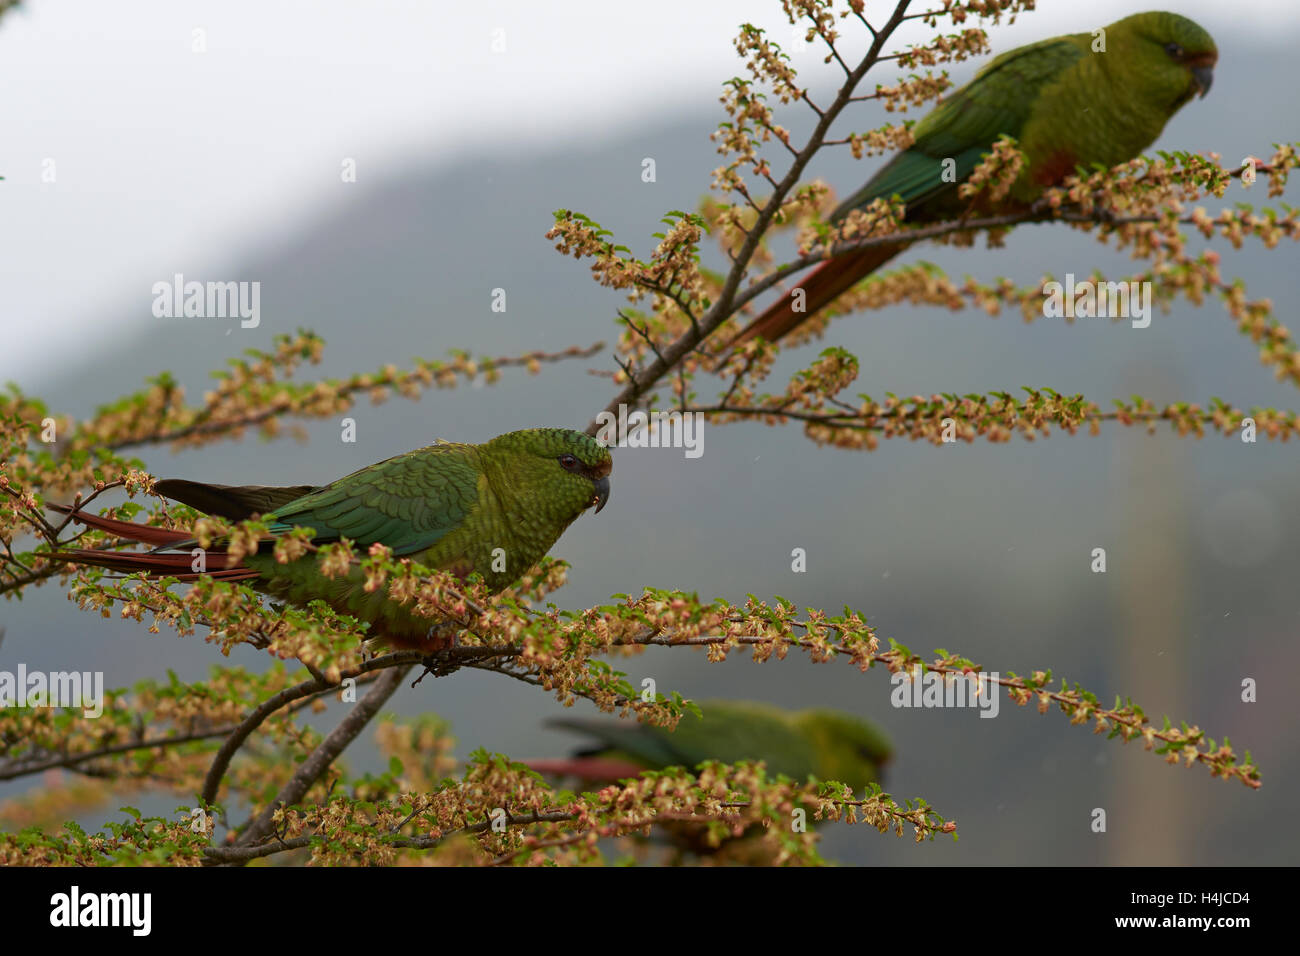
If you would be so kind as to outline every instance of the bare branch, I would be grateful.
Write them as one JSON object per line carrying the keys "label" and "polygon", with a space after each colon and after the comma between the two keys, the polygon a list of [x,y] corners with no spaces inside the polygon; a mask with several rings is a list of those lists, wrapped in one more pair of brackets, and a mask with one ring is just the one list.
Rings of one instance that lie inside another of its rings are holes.
{"label": "bare branch", "polygon": [[[735,311],[737,292],[763,236],[786,198],[798,184],[806,167],[821,146],[833,123],[848,104],[858,83],[880,58],[883,46],[901,21],[911,0],[899,0],[889,20],[874,37],[872,44],[857,67],[851,72],[829,107],[823,112],[804,146],[759,212],[727,275],[720,294],[702,318],[698,329],[693,327],[685,332],[639,374],[631,377],[630,383],[606,406],[606,411],[616,415],[620,405],[632,406],[670,371],[671,367],[686,356]],[[594,418],[587,428],[588,434],[595,435],[601,426]]]}
{"label": "bare branch", "polygon": [[354,740],[400,686],[413,665],[409,664],[387,670],[355,707],[296,771],[277,796],[241,835],[235,845],[245,847],[257,845],[272,833],[276,814],[281,808],[297,803],[349,744]]}

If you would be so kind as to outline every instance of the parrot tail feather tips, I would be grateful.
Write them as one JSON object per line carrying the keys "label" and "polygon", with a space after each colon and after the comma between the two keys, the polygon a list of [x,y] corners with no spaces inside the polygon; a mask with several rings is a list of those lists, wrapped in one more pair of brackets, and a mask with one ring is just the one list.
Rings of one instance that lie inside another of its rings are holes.
{"label": "parrot tail feather tips", "polygon": [[397,646],[424,647],[429,629],[429,618],[417,617],[379,591],[366,591],[359,567],[342,576],[325,577],[312,554],[281,565],[272,554],[276,537],[296,527],[311,527],[316,545],[347,539],[361,552],[378,542],[392,549],[393,555],[465,577],[478,572],[492,593],[512,584],[547,554],[568,526],[589,507],[600,512],[609,501],[612,460],[609,450],[588,435],[570,429],[540,428],[509,432],[483,444],[439,443],[391,458],[322,486],[230,486],[176,479],[157,481],[157,492],[209,514],[236,521],[258,517],[269,525],[270,535],[257,550],[233,564],[219,544],[203,553],[205,570],[195,571],[190,549],[197,546],[190,533],[95,516],[60,504],[49,507],[92,528],[155,548],[153,552],[71,549],[51,554],[55,560],[156,577],[174,576],[186,582],[205,577],[246,582],[258,591],[301,607],[316,599],[372,625],[383,640]]}
{"label": "parrot tail feather tips", "polygon": [[[965,86],[945,98],[913,128],[914,144],[896,155],[830,215],[831,224],[840,224],[853,210],[896,196],[904,202],[906,223],[923,226],[964,216],[968,201],[959,197],[960,188],[1001,136],[1015,137],[1026,161],[1006,198],[979,211],[990,216],[1011,213],[1030,207],[1046,187],[1058,185],[1079,166],[1111,168],[1134,158],[1156,141],[1167,122],[1186,102],[1209,93],[1219,53],[1210,34],[1190,19],[1174,13],[1155,11],[1131,15],[1100,30],[1051,38],[1011,50],[995,58]],[[758,337],[775,343],[907,247],[906,241],[846,252],[821,265],[797,284],[806,294],[797,312],[793,295],[785,293],[730,341],[728,350]],[[939,175],[941,170],[955,162],[955,175]]]}

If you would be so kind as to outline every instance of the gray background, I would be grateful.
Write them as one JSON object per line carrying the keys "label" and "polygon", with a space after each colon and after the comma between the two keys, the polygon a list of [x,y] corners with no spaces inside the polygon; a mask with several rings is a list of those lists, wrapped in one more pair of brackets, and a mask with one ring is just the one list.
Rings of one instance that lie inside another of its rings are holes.
{"label": "gray background", "polygon": [[[942,646],[1002,672],[1049,667],[1109,701],[1117,694],[1251,750],[1266,780],[1260,792],[1166,765],[1160,758],[1004,700],[1001,715],[890,709],[886,673],[790,660],[755,666],[743,654],[720,666],[691,651],[654,651],[618,665],[693,698],[736,697],[847,709],[883,723],[898,748],[886,785],[898,797],[922,795],[960,826],[961,840],[916,846],[860,828],[834,828],[825,839],[831,857],[854,863],[1295,864],[1300,854],[1261,821],[1282,819],[1293,808],[1300,765],[1289,676],[1297,670],[1297,488],[1294,444],[1184,438],[1110,426],[1097,436],[941,448],[890,440],[873,454],[817,449],[796,428],[741,424],[706,429],[704,457],[687,461],[679,450],[616,450],[611,507],[576,522],[553,552],[574,564],[561,606],[582,607],[649,584],[727,597],[786,595],[802,606],[860,609],[880,631],[923,653]],[[604,124],[596,104],[561,103],[562,121],[526,141],[400,149],[375,141],[378,173],[341,185],[336,153],[321,156],[316,191],[293,207],[242,210],[242,237],[204,245],[206,222],[187,219],[166,185],[177,175],[159,144],[160,173],[142,168],[106,191],[118,204],[102,207],[77,191],[99,157],[138,147],[139,129],[106,115],[99,130],[69,121],[57,187],[39,183],[40,137],[11,125],[0,160],[15,218],[5,226],[5,353],[0,374],[77,417],[168,367],[196,397],[225,358],[305,324],[329,343],[317,375],[341,375],[459,348],[496,355],[613,340],[620,296],[595,286],[584,264],[557,256],[543,236],[557,207],[581,209],[645,255],[665,210],[693,207],[719,160],[707,138],[720,115],[711,105],[726,64],[689,84],[674,76],[669,105]],[[1116,396],[1295,408],[1296,389],[1273,381],[1217,302],[1159,313],[1146,331],[1098,320],[1021,322],[1019,315],[898,308],[838,320],[825,338],[861,358],[858,390],[881,395],[1049,386],[1106,403]],[[611,395],[607,382],[568,362],[534,377],[509,372],[502,383],[357,408],[358,442],[341,444],[336,422],[309,422],[310,442],[224,444],[176,455],[152,448],[143,454],[154,474],[261,483],[321,482],[437,438],[474,441],[531,424],[583,426]],[[1172,120],[1156,147],[1218,150],[1228,162],[1298,136],[1289,90],[1295,22],[1232,24],[1171,0],[1210,27],[1222,51],[1213,91]],[[55,587],[0,605],[0,669],[103,669],[110,687],[171,671],[200,681],[220,656],[203,642],[80,613]],[[521,758],[566,752],[574,738],[541,725],[559,706],[544,693],[502,678],[461,672],[395,696],[397,713],[434,710],[453,721],[461,755],[480,745]],[[1081,233],[1040,226],[1020,228],[1001,251],[914,248],[903,261],[927,258],[950,272],[1033,282],[1045,272],[1123,276],[1133,265]],[[262,327],[151,317],[149,286],[178,270],[194,278],[262,281]],[[1218,244],[1224,266],[1296,328],[1296,249]],[[0,22],[0,48],[55,55],[68,36],[42,6]],[[327,96],[286,82],[242,102],[253,126]],[[273,190],[265,182],[201,172],[184,186],[210,203]],[[846,192],[880,163],[834,152],[809,170]],[[655,102],[654,56],[630,51],[625,99]],[[1014,43],[1113,19],[1075,10],[1071,22],[1025,17]],[[491,98],[496,125],[536,123],[527,89]],[[122,245],[151,251],[111,285],[85,279]],[[283,141],[227,130],[241,151],[263,149],[268,167],[295,142],[288,119]],[[155,119],[223,148],[202,114]],[[211,83],[239,88],[240,58],[210,59]],[[401,36],[409,11],[383,4],[374,30]],[[349,50],[345,35],[301,69],[327,72]],[[49,334],[72,313],[66,284],[81,285],[76,335]],[[773,381],[814,357],[817,344],[784,358]],[[116,67],[100,63],[86,88],[113,87]],[[234,6],[227,31],[258,22],[250,7]],[[22,92],[3,67],[9,97],[39,102],[40,87]],[[1092,548],[1108,549],[1108,574],[1089,573]],[[790,573],[791,548],[808,549],[808,573]],[[864,108],[844,128],[866,129],[884,120]],[[508,289],[508,313],[489,311],[492,288]],[[1259,680],[1259,703],[1241,703],[1240,682]],[[1108,833],[1089,832],[1094,807],[1107,809]],[[658,182],[640,182],[644,156],[656,158]],[[353,768],[372,765],[369,744],[348,754]],[[14,267],[35,247],[44,273]],[[264,658],[243,648],[231,660],[255,668]],[[568,50],[555,52],[570,74],[584,74]],[[165,80],[134,59],[120,67]],[[1261,188],[1228,200],[1267,201]]]}

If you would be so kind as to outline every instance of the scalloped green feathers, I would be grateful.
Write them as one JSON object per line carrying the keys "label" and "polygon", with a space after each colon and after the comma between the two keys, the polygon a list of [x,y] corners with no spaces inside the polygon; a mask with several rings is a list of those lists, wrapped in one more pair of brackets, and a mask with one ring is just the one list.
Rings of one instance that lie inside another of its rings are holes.
{"label": "scalloped green feathers", "polygon": [[[853,210],[897,195],[905,204],[907,222],[923,224],[957,218],[967,213],[972,201],[958,196],[958,189],[1002,136],[1014,137],[1026,160],[1006,199],[974,206],[982,214],[1014,212],[1028,207],[1046,187],[1058,184],[1079,166],[1112,167],[1137,156],[1154,142],[1175,112],[1196,95],[1209,92],[1218,53],[1211,35],[1188,18],[1164,11],[1131,15],[1094,33],[1079,33],[1045,40],[1002,53],[916,125],[913,145],[895,156],[833,212],[831,221],[840,222]],[[735,337],[733,346],[759,336],[774,343],[905,248],[906,242],[872,247],[838,256],[815,270],[799,283],[804,292],[804,310],[796,313],[791,295],[783,296]]]}
{"label": "scalloped green feathers", "polygon": [[879,779],[881,767],[892,757],[892,745],[881,729],[852,715],[826,709],[814,709],[792,712],[765,703],[742,701],[703,701],[703,718],[686,713],[673,731],[631,721],[596,718],[561,718],[548,721],[549,725],[579,731],[594,742],[570,760],[529,761],[533,769],[559,776],[574,776],[594,780],[608,780],[637,775],[642,770],[681,766],[691,770],[709,759],[732,763],[743,760],[763,760],[771,774],[782,773],[802,783],[811,775],[821,780],[838,780],[858,790]]}
{"label": "scalloped green feathers", "polygon": [[[565,429],[531,429],[507,433],[481,445],[442,442],[379,462],[321,487],[224,486],[181,480],[161,480],[154,486],[161,494],[223,518],[239,521],[259,515],[275,537],[296,526],[313,528],[316,545],[347,539],[362,552],[376,542],[431,567],[450,571],[462,577],[478,572],[493,592],[513,583],[548,552],[569,524],[590,506],[600,511],[609,498],[610,451],[588,435]],[[255,589],[301,606],[317,598],[374,626],[375,636],[399,645],[422,646],[432,623],[387,600],[382,591],[366,592],[360,569],[336,578],[323,577],[313,554],[281,565],[272,556],[273,539],[238,563],[229,563],[220,547],[206,551],[206,574],[220,579],[248,581]],[[53,555],[68,562],[191,580],[201,576],[191,570],[190,535],[76,512],[76,520],[124,538],[160,546],[155,552],[106,552],[78,548]]]}

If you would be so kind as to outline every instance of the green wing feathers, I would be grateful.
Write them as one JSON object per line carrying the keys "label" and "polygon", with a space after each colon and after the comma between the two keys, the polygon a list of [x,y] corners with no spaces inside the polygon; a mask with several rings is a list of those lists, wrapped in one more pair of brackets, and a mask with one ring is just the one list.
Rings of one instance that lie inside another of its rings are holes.
{"label": "green wing feathers", "polygon": [[272,511],[317,490],[316,486],[232,486],[204,483],[180,479],[164,479],[156,482],[154,487],[157,492],[170,499],[181,502],[207,514],[221,517],[234,521],[241,521]]}
{"label": "green wing feathers", "polygon": [[271,533],[283,533],[295,526],[314,528],[318,542],[336,540],[345,537],[362,547],[381,541],[401,557],[427,550],[463,522],[479,503],[483,477],[473,445],[443,444],[420,449],[368,467],[303,496],[264,516],[272,522]]}
{"label": "green wing feathers", "polygon": [[[832,214],[834,221],[877,198],[888,199],[897,193],[907,204],[909,218],[916,218],[918,210],[936,199],[955,195],[958,184],[967,178],[1001,135],[1019,137],[1033,114],[1037,97],[1085,55],[1086,45],[1081,48],[1078,36],[1053,38],[1007,52],[980,71],[972,82],[949,97],[916,125],[913,145],[896,156]],[[943,162],[950,159],[955,163],[951,175],[944,176]]]}
{"label": "green wing feathers", "polygon": [[589,766],[599,772],[607,765],[619,769],[626,763],[654,771],[677,765],[692,770],[707,759],[733,763],[744,760],[765,762],[770,773],[780,773],[802,782],[811,776],[824,780],[835,779],[860,789],[879,778],[881,767],[888,761],[892,749],[884,732],[856,716],[825,709],[790,712],[765,703],[744,701],[710,701],[702,703],[703,718],[685,714],[673,731],[630,721],[595,718],[565,718],[548,721],[548,725],[578,731],[592,742],[575,754],[579,758],[598,757],[607,761],[535,761],[533,767],[546,772],[588,777]]}

